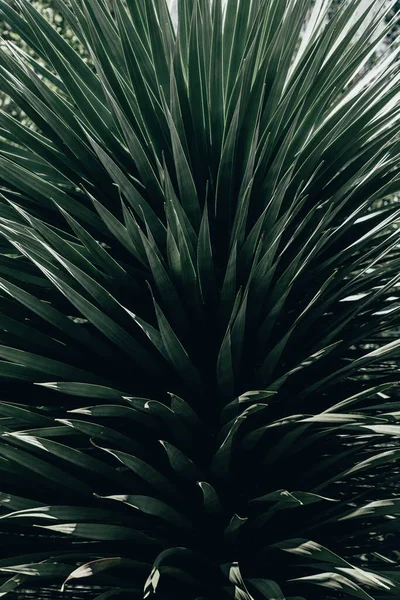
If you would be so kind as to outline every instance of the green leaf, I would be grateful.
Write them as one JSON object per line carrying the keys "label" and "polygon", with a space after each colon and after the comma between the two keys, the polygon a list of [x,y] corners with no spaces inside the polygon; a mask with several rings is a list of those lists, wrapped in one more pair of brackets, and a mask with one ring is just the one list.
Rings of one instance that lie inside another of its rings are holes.
{"label": "green leaf", "polygon": [[34,501],[30,499],[23,498],[9,494],[5,493],[0,493],[0,504],[7,509],[14,511],[23,510],[29,508],[39,507],[42,506],[42,503]]}
{"label": "green leaf", "polygon": [[204,508],[206,512],[210,515],[216,515],[223,514],[223,508],[220,500],[217,493],[214,488],[211,484],[205,481],[199,481],[198,484],[203,494],[203,498]]}
{"label": "green leaf", "polygon": [[86,223],[96,226],[97,220],[90,211],[81,204],[74,202],[70,196],[63,191],[61,187],[57,187],[43,178],[28,170],[5,158],[0,156],[0,176],[8,183],[14,186],[22,192],[27,193],[31,196],[35,203],[42,204],[46,202],[50,209],[52,206],[51,201],[57,202],[60,206],[74,215],[80,218]]}
{"label": "green leaf", "polygon": [[214,267],[212,246],[209,222],[207,201],[204,206],[202,219],[198,238],[197,255],[197,270],[202,297],[205,304],[214,304],[216,299],[217,291]]}
{"label": "green leaf", "polygon": [[5,444],[0,444],[0,455],[17,464],[37,474],[41,477],[49,480],[56,484],[68,489],[72,489],[80,495],[90,493],[90,488],[84,482],[47,462],[19,449]]}
{"label": "green leaf", "polygon": [[159,243],[162,243],[165,238],[165,232],[164,227],[157,217],[152,209],[142,196],[135,186],[128,178],[115,162],[101,147],[95,140],[88,136],[89,140],[100,160],[108,172],[111,178],[119,187],[122,193],[129,203],[136,215],[141,219],[144,217],[151,227],[154,236]]}
{"label": "green leaf", "polygon": [[188,161],[184,151],[182,143],[168,107],[164,105],[168,122],[171,138],[175,167],[177,178],[181,203],[192,225],[195,229],[199,228],[201,216],[199,198]]}
{"label": "green leaf", "polygon": [[178,490],[176,488],[164,475],[148,464],[134,455],[119,451],[106,448],[101,448],[119,460],[123,464],[136,474],[136,476],[144,481],[159,493],[162,497],[166,496],[168,498],[175,500],[178,494]]}
{"label": "green leaf", "polygon": [[366,592],[359,586],[346,577],[337,573],[331,572],[328,572],[299,578],[293,581],[309,583],[335,590],[344,591],[349,596],[360,598],[363,600],[373,600],[373,597]]}
{"label": "green leaf", "polygon": [[85,346],[88,346],[97,353],[104,353],[104,345],[98,342],[93,340],[88,332],[84,330],[66,316],[49,304],[7,281],[0,277],[0,289],[7,294],[19,302],[31,311],[63,332],[73,339],[81,343]]}
{"label": "green leaf", "polygon": [[[199,558],[192,551],[184,547],[170,547],[158,554],[153,564],[153,567],[145,583],[143,591],[143,598],[146,598],[152,594],[156,593],[161,576],[167,569],[164,565],[171,557],[180,560],[191,559],[198,562]],[[197,586],[201,585],[199,581],[190,576],[186,573],[178,570],[178,579],[183,579]]]}
{"label": "green leaf", "polygon": [[146,514],[156,517],[173,525],[179,529],[193,531],[193,526],[184,515],[162,501],[149,496],[133,495],[115,495],[111,496],[105,496],[104,498],[122,502]]}
{"label": "green leaf", "polygon": [[193,462],[177,448],[168,442],[161,440],[159,441],[165,450],[170,464],[173,470],[186,479],[191,482],[196,482],[201,476],[200,471]]}
{"label": "green leaf", "polygon": [[134,569],[139,566],[143,567],[145,563],[140,563],[136,561],[126,559],[119,557],[115,557],[111,558],[105,558],[91,561],[82,565],[70,573],[62,585],[61,591],[64,591],[67,583],[74,579],[80,579],[93,576],[100,572],[102,572],[111,568],[127,568]]}
{"label": "green leaf", "polygon": [[132,540],[132,542],[154,546],[159,546],[159,542],[155,539],[148,536],[143,533],[131,528],[117,525],[89,523],[77,523],[72,522],[55,525],[51,525],[47,526],[41,525],[37,527],[61,534],[90,540],[111,541]]}
{"label": "green leaf", "polygon": [[277,600],[286,600],[281,589],[277,583],[273,580],[261,579],[250,579],[247,581],[259,591],[265,599],[273,598]]}
{"label": "green leaf", "polygon": [[94,398],[99,399],[120,401],[124,394],[114,389],[92,384],[88,384],[80,382],[42,382],[44,383],[37,384],[49,389],[62,393],[74,396]]}
{"label": "green leaf", "polygon": [[0,356],[5,359],[16,363],[20,366],[31,368],[39,372],[49,375],[58,376],[67,379],[71,379],[78,378],[85,381],[97,380],[96,376],[75,367],[41,356],[5,346],[0,346]]}
{"label": "green leaf", "polygon": [[180,373],[182,377],[190,386],[194,385],[196,390],[196,394],[200,394],[202,389],[202,385],[200,376],[196,368],[193,364],[190,358],[182,344],[175,334],[162,311],[156,302],[154,302],[157,320],[163,343],[170,361],[176,370]]}
{"label": "green leaf", "polygon": [[[46,438],[43,430],[30,430],[26,431],[9,432],[8,437],[24,447],[33,448],[57,457],[73,465],[80,467],[88,472],[94,473],[98,476],[103,478],[105,477],[114,481],[121,482],[122,478],[120,474],[108,465],[97,458],[93,457],[82,451],[67,445]],[[67,427],[70,432],[67,436],[64,428],[63,430],[63,437],[71,436],[71,428]],[[50,429],[50,433],[58,428],[54,427]]]}
{"label": "green leaf", "polygon": [[81,420],[71,419],[58,419],[56,421],[92,437],[95,439],[109,442],[115,444],[120,447],[127,449],[138,446],[133,440],[115,430],[96,423]]}
{"label": "green leaf", "polygon": [[391,499],[379,500],[369,503],[352,511],[344,516],[339,518],[340,521],[357,518],[367,518],[383,516],[395,514],[399,513],[400,505],[400,501],[396,498]]}

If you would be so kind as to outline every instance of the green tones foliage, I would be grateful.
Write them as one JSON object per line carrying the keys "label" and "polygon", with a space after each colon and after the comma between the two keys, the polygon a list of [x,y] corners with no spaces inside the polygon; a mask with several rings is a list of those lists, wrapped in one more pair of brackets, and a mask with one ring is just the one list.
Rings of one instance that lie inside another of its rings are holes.
{"label": "green tones foliage", "polygon": [[400,323],[398,202],[375,208],[400,189],[398,50],[388,50],[368,72],[364,68],[379,41],[374,32],[385,15],[379,11],[357,37],[367,12],[353,18],[362,0],[348,0],[327,23],[328,0],[229,0],[224,11],[219,0],[178,0],[178,30],[173,27],[165,0],[58,0],[56,5],[91,57],[89,66],[28,0],[0,1],[0,18],[31,47],[37,59],[12,48],[0,53],[0,86],[35,124],[35,131],[0,111],[0,294],[0,437],[0,596],[32,588],[40,599],[46,587],[100,586],[90,597],[204,600],[330,600],[349,598],[384,600],[399,597],[398,550],[399,402],[396,396],[400,342],[392,333]]}
{"label": "green tones foliage", "polygon": [[[55,9],[56,3],[52,0],[32,0],[31,3],[46,19],[55,28],[58,33],[64,37],[82,57],[85,61],[89,59],[84,47],[79,41],[77,37],[69,26],[62,14]],[[0,20],[0,30],[2,33],[2,49],[5,50],[8,44],[12,44],[21,50],[21,54],[26,54],[40,61],[41,59],[29,45],[11,28],[7,22]],[[0,107],[7,112],[29,126],[34,129],[35,127],[18,105],[5,93],[0,90]],[[16,9],[17,5],[15,0],[8,0],[9,5]],[[41,61],[42,65],[45,66],[45,62]]]}

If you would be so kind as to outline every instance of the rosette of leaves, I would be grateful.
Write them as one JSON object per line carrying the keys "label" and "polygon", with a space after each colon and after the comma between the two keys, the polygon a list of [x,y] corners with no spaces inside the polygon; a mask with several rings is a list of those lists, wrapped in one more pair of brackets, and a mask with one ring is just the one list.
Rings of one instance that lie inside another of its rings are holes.
{"label": "rosette of leaves", "polygon": [[399,426],[398,374],[400,341],[392,333],[399,324],[399,202],[384,203],[400,189],[400,145],[398,51],[389,48],[368,73],[363,68],[386,31],[379,28],[386,14],[379,10],[357,36],[367,15],[360,0],[348,0],[327,22],[328,0],[227,0],[179,0],[176,28],[164,0],[59,0],[56,5],[91,57],[92,69],[27,0],[0,1],[0,18],[34,50],[37,60],[12,48],[0,54],[0,86],[35,124],[36,132],[1,111],[0,192],[1,387],[0,424],[1,515],[0,594],[15,597],[21,588],[43,599],[50,585],[76,590],[76,597],[208,600],[313,600],[398,598]]}

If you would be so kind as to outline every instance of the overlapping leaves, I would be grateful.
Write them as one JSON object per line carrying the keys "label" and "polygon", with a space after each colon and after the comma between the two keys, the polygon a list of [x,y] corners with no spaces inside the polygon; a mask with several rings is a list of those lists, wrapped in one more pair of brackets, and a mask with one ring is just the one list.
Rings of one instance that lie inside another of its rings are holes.
{"label": "overlapping leaves", "polygon": [[44,585],[95,584],[104,588],[96,600],[114,597],[279,599],[396,598],[399,592],[397,543],[399,428],[397,389],[400,263],[398,235],[399,145],[399,51],[391,47],[372,68],[368,61],[384,33],[384,7],[371,17],[361,0],[350,0],[327,22],[328,0],[227,0],[178,0],[176,28],[164,0],[57,0],[57,6],[92,58],[86,64],[26,0],[0,2],[0,15],[37,53],[28,60],[15,48],[5,45],[0,53],[0,85],[37,126],[34,131],[5,114],[0,114],[0,236],[1,343],[0,466],[2,481],[0,529],[4,544],[0,559],[0,594],[34,588],[39,598]]}

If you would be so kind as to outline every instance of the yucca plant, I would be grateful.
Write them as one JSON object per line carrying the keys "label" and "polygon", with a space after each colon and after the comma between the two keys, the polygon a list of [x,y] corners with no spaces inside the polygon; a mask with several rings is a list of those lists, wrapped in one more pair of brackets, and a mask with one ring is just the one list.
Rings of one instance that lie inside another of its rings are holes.
{"label": "yucca plant", "polygon": [[58,0],[54,2],[91,57],[86,63],[27,0],[0,0],[0,17],[34,50],[33,56],[4,43],[0,56],[0,87],[26,112],[34,129],[0,112],[0,287],[1,291],[0,514],[0,594],[18,598],[18,588],[55,600],[61,585],[79,597],[205,600],[311,600],[399,598],[399,400],[395,397],[400,343],[394,334],[400,322],[398,221],[400,207],[393,195],[400,190],[400,97],[399,50],[389,48],[371,69],[368,60],[393,23],[381,26],[394,2],[375,3],[379,9],[371,19],[364,0],[347,0],[328,21],[329,0],[178,0],[176,24],[165,0]]}

